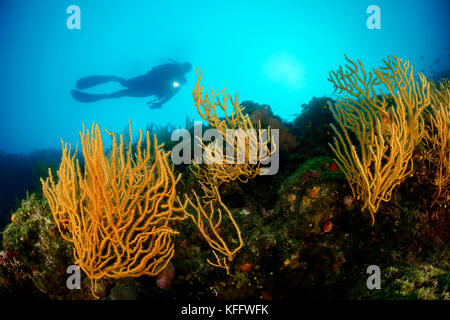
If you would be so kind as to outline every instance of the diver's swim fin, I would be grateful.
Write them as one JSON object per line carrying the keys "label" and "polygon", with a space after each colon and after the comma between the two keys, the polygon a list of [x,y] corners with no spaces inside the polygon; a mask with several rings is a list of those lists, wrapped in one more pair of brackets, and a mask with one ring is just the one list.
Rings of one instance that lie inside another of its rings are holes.
{"label": "diver's swim fin", "polygon": [[108,95],[106,94],[92,94],[86,93],[76,90],[72,90],[71,92],[74,99],[80,102],[85,103],[95,102],[96,101],[107,98]]}
{"label": "diver's swim fin", "polygon": [[118,78],[114,76],[90,76],[79,79],[76,84],[77,89],[81,90],[95,86],[106,83],[112,81],[117,81]]}

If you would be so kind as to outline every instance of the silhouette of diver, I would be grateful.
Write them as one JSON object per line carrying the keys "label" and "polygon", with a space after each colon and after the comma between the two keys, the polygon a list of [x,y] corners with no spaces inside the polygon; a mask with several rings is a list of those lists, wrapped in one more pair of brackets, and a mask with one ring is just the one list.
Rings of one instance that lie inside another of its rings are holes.
{"label": "silhouette of diver", "polygon": [[[145,74],[129,79],[113,76],[90,76],[82,78],[78,80],[76,86],[78,90],[72,90],[72,94],[73,98],[80,102],[87,103],[93,102],[104,99],[109,99],[118,98],[126,96],[131,97],[140,97],[155,96],[155,98],[147,103],[151,109],[159,108],[174,96],[187,81],[185,75],[193,68],[189,62],[181,64],[171,59],[172,63],[167,63],[154,67]],[[117,82],[127,89],[120,90],[107,94],[92,94],[78,91],[98,85],[103,84],[108,82]]]}

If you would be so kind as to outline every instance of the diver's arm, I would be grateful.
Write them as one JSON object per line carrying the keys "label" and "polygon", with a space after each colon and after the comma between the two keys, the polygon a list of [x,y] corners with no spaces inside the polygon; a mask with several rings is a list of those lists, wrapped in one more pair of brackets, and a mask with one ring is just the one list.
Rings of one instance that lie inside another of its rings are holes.
{"label": "diver's arm", "polygon": [[160,100],[159,98],[154,98],[154,99],[147,102],[147,106],[148,104],[150,108],[154,108],[152,106],[157,104],[161,101]]}
{"label": "diver's arm", "polygon": [[178,90],[173,90],[168,94],[158,101],[158,99],[155,99],[151,101],[147,102],[147,103],[151,109],[161,108],[163,104],[164,104],[172,98]]}

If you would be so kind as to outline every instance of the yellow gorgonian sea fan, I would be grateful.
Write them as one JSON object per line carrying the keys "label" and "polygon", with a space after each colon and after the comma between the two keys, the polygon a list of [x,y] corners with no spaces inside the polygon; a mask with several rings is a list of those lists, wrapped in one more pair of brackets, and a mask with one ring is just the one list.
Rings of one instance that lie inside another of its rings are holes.
{"label": "yellow gorgonian sea fan", "polygon": [[[215,257],[215,262],[208,259],[207,262],[213,266],[223,268],[230,274],[228,262],[232,262],[235,255],[243,246],[244,242],[241,235],[240,229],[228,207],[223,203],[217,187],[213,186],[214,197],[215,201],[204,203],[193,190],[193,197],[186,197],[187,207],[192,209],[192,213],[186,210],[185,215],[191,219],[196,226],[203,237],[209,244]],[[222,231],[224,227],[222,223],[225,217],[228,221],[227,222],[230,226],[231,231],[225,238]],[[233,244],[235,248],[232,248]]]}
{"label": "yellow gorgonian sea fan", "polygon": [[[203,150],[203,157],[204,165],[194,164],[194,174],[198,180],[205,194],[204,199],[213,199],[215,194],[214,188],[226,183],[237,180],[245,183],[259,175],[267,173],[268,169],[262,168],[261,164],[268,160],[276,151],[277,145],[273,139],[270,128],[262,130],[260,121],[252,121],[249,115],[244,112],[244,107],[239,105],[237,92],[233,98],[224,89],[218,93],[214,93],[212,87],[209,95],[201,84],[203,73],[197,67],[197,81],[193,91],[193,98],[199,116],[220,133],[220,139],[207,143],[200,141],[200,145]],[[223,113],[223,117],[219,117],[219,112]],[[225,145],[227,150],[223,150]]]}
{"label": "yellow gorgonian sea fan", "polygon": [[130,125],[130,139],[125,147],[122,134],[118,145],[114,134],[105,130],[112,138],[112,149],[109,155],[105,155],[100,129],[97,124],[92,124],[91,131],[83,129],[80,133],[84,164],[83,171],[76,159],[76,152],[72,155],[67,144],[63,144],[61,164],[57,173],[58,179],[56,183],[50,171],[46,181],[41,180],[43,187],[43,192],[49,203],[51,211],[63,238],[73,243],[75,262],[86,274],[92,282],[92,292],[95,296],[96,281],[104,277],[116,278],[133,277],[144,275],[155,276],[164,269],[174,254],[174,246],[171,236],[178,233],[170,227],[170,221],[184,218],[175,213],[184,211],[185,206],[177,207],[173,205],[176,195],[175,188],[180,176],[174,177],[173,169],[168,162],[169,153],[164,151],[155,138],[152,153],[150,143],[149,132],[146,133],[146,148],[142,150],[142,132],[139,130],[139,139],[134,150],[132,143],[132,134]]}
{"label": "yellow gorgonian sea fan", "polygon": [[432,81],[430,93],[431,101],[430,109],[427,113],[427,124],[424,139],[426,147],[426,155],[431,168],[434,172],[434,175],[430,177],[432,184],[436,187],[434,203],[439,203],[443,204],[450,201],[450,80],[444,79],[437,85]]}
{"label": "yellow gorgonian sea fan", "polygon": [[336,135],[333,144],[329,144],[335,155],[337,164],[344,173],[352,189],[354,197],[360,197],[364,203],[362,210],[368,209],[374,223],[374,217],[382,201],[386,202],[391,199],[392,191],[408,176],[412,174],[413,168],[412,156],[414,149],[423,137],[424,131],[422,112],[430,103],[429,83],[423,74],[419,73],[417,79],[414,74],[413,68],[408,61],[392,56],[383,61],[384,66],[367,73],[359,59],[357,63],[346,57],[347,63],[345,69],[341,67],[336,71],[331,71],[329,79],[333,84],[336,91],[339,95],[335,104],[330,104],[330,109],[339,127],[331,125]]}

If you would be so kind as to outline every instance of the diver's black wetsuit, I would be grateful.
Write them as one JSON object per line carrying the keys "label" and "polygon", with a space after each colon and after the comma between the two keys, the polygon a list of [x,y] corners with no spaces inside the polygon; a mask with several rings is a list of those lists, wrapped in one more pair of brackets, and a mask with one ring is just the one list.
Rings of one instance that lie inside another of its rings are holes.
{"label": "diver's black wetsuit", "polygon": [[[143,75],[128,79],[112,76],[91,76],[80,79],[77,83],[77,90],[72,90],[72,96],[78,101],[87,103],[110,98],[118,98],[126,96],[133,97],[139,97],[156,96],[152,101],[147,102],[150,108],[159,108],[173,96],[187,82],[185,74],[189,72],[192,67],[190,63],[185,63],[181,64],[175,63],[169,63],[153,67],[150,71]],[[117,82],[127,89],[120,90],[109,94],[90,94],[79,91],[80,90],[111,81]]]}

